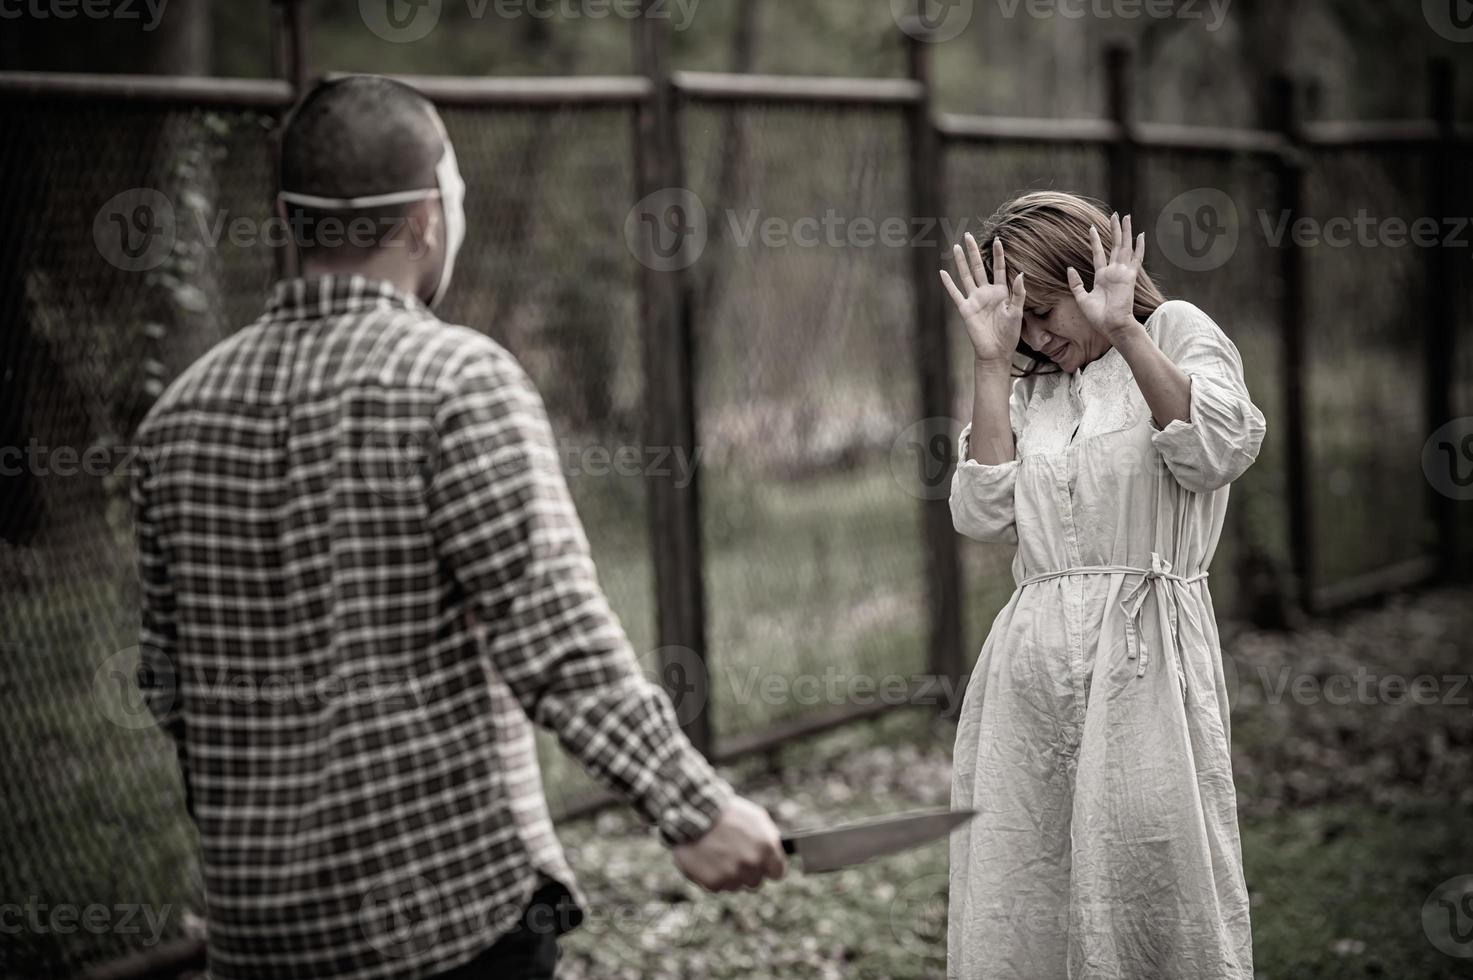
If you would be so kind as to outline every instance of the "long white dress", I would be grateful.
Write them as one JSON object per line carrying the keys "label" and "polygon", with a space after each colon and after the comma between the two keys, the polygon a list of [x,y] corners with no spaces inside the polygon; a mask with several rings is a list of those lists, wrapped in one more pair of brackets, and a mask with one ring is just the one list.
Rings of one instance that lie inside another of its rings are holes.
{"label": "long white dress", "polygon": [[1190,303],[1171,300],[1151,315],[1145,329],[1191,380],[1190,419],[1158,429],[1124,358],[1113,349],[1075,375],[1047,374],[1015,381],[1009,406],[1018,459],[998,466],[967,461],[967,430],[949,498],[957,531],[976,540],[1018,543],[1012,572],[1019,586],[994,622],[969,681],[959,720],[954,759],[953,807],[979,810],[978,817],[951,837],[948,976],[1018,980],[1204,980],[1253,978],[1249,906],[1243,875],[1229,746],[1229,712],[1216,623],[1205,573],[1219,540],[1231,483],[1257,456],[1266,426],[1244,385],[1240,354],[1211,318]]}

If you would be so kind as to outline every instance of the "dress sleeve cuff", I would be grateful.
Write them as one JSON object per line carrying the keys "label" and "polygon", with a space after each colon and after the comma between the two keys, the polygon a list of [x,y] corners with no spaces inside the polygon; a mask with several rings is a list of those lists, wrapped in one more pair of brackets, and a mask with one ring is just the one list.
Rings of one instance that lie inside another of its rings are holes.
{"label": "dress sleeve cuff", "polygon": [[1151,441],[1182,485],[1195,492],[1211,492],[1237,479],[1257,457],[1265,431],[1263,416],[1238,387],[1226,379],[1207,374],[1188,374],[1191,379],[1190,420],[1175,419],[1152,434]]}
{"label": "dress sleeve cuff", "polygon": [[983,472],[994,471],[999,475],[1009,472],[1017,467],[1017,459],[998,464],[986,464],[969,458],[970,450],[970,438],[972,427],[969,422],[963,429],[958,439],[958,448],[957,465],[958,469],[978,470]]}
{"label": "dress sleeve cuff", "polygon": [[968,459],[970,429],[965,427],[958,441],[959,457],[953,476],[949,502],[955,529],[965,537],[984,542],[1016,542],[1014,492],[1019,463],[1016,459],[998,464],[986,464]]}

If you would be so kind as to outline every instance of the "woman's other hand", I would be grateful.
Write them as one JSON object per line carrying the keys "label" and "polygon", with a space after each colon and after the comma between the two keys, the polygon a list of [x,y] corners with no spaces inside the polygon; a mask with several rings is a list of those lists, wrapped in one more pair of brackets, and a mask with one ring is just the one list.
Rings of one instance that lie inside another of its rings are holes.
{"label": "woman's other hand", "polygon": [[993,277],[989,283],[980,249],[974,237],[967,233],[965,252],[960,245],[953,245],[954,257],[961,280],[961,289],[944,269],[939,274],[963,319],[978,361],[992,365],[1009,365],[1019,343],[1026,293],[1021,272],[1008,286],[1004,249],[1000,239],[993,239]]}

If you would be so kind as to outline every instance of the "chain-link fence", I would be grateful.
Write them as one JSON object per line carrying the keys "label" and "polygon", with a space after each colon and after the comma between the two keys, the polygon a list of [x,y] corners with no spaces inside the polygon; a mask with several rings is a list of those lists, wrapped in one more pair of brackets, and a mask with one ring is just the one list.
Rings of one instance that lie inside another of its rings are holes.
{"label": "chain-link fence", "polygon": [[[915,216],[912,138],[904,105],[756,99],[687,103],[680,121],[686,187],[668,189],[703,214],[701,249],[682,270],[694,340],[696,458],[681,459],[643,440],[647,394],[639,264],[627,241],[638,196],[637,105],[451,106],[445,116],[469,185],[469,236],[444,316],[491,334],[517,355],[544,394],[605,587],[646,667],[659,666],[648,471],[654,465],[701,478],[710,716],[718,746],[861,700],[904,699],[934,663],[921,507],[944,506],[948,473],[928,474],[927,453],[949,462],[971,395],[964,335],[952,322],[953,420],[923,420],[914,339],[918,290],[912,249],[942,251],[1014,193],[1046,186],[1106,198],[1112,185],[1110,145],[1100,140],[946,138],[942,214]],[[0,552],[7,783],[0,893],[46,925],[58,907],[140,910],[104,929],[28,928],[6,939],[0,973],[56,974],[185,932],[201,899],[173,756],[132,691],[137,606],[125,490],[129,435],[161,387],[199,354],[253,318],[275,273],[278,252],[255,233],[270,215],[273,106],[218,108],[108,100],[0,98],[0,173],[13,230],[0,244],[6,462]],[[1423,465],[1429,247],[1301,245],[1278,239],[1284,172],[1277,155],[1140,146],[1135,211],[1163,289],[1208,309],[1239,346],[1271,432],[1259,463],[1237,487],[1212,586],[1224,609],[1253,614],[1239,584],[1256,575],[1281,583],[1289,567],[1283,349],[1286,246],[1302,255],[1308,353],[1304,374],[1316,578],[1327,584],[1427,556],[1434,546]],[[1425,217],[1429,145],[1315,149],[1305,159],[1303,216],[1324,231],[1335,216]],[[1012,587],[1004,549],[962,544],[964,645],[970,659]],[[543,758],[554,810],[584,795],[589,782],[544,741]],[[1469,343],[1462,343],[1454,412],[1473,412]],[[1466,275],[1453,285],[1459,326],[1473,321]]]}
{"label": "chain-link fence", "polygon": [[[631,109],[624,107],[566,107],[559,109],[457,108],[444,112],[467,185],[467,239],[441,316],[485,332],[513,351],[541,391],[554,426],[558,452],[589,537],[602,584],[643,664],[653,673],[655,608],[645,487],[637,466],[615,466],[615,460],[646,456],[641,440],[643,377],[638,321],[637,266],[624,242],[623,229],[635,189]],[[594,785],[545,732],[539,734],[544,771],[553,811],[594,791]]]}
{"label": "chain-link fence", "polygon": [[8,975],[64,975],[82,963],[179,935],[201,898],[173,753],[136,696],[137,603],[126,492],[131,434],[164,382],[251,317],[273,273],[270,252],[212,240],[215,217],[259,222],[268,212],[272,182],[265,136],[271,119],[259,112],[64,100],[47,102],[0,100],[0,163],[8,222],[0,295],[5,314],[3,525],[0,562],[3,661],[5,805],[0,808],[0,835],[7,843],[0,878],[8,918],[0,971]]}
{"label": "chain-link fence", "polygon": [[1268,433],[1257,461],[1233,487],[1228,523],[1213,564],[1212,595],[1220,615],[1253,614],[1246,604],[1262,600],[1245,592],[1288,585],[1293,575],[1287,552],[1288,488],[1286,472],[1287,419],[1284,411],[1280,370],[1284,362],[1278,304],[1286,285],[1274,252],[1256,232],[1256,211],[1273,208],[1280,189],[1272,159],[1250,155],[1227,155],[1187,150],[1151,150],[1142,154],[1136,226],[1147,234],[1148,261],[1154,277],[1167,297],[1188,299],[1209,313],[1241,351],[1248,387],[1266,420]]}
{"label": "chain-link fence", "polygon": [[[1425,346],[1433,342],[1430,264],[1436,256],[1425,246],[1399,244],[1386,236],[1387,222],[1400,219],[1410,227],[1419,217],[1435,217],[1441,240],[1444,216],[1428,212],[1427,154],[1415,147],[1317,149],[1309,160],[1304,212],[1308,221],[1301,249],[1306,267],[1307,342],[1310,349],[1304,395],[1313,424],[1309,427],[1310,467],[1316,477],[1312,505],[1315,579],[1329,584],[1430,554],[1434,541],[1425,494],[1407,494],[1404,489],[1424,483],[1419,450],[1428,437],[1424,407],[1428,382]],[[1285,216],[1255,216],[1255,235],[1278,234]]]}
{"label": "chain-link fence", "polygon": [[890,678],[896,686],[925,671],[925,585],[911,460],[893,465],[890,447],[916,413],[916,378],[911,363],[912,289],[908,245],[916,230],[908,219],[905,115],[893,108],[735,105],[695,106],[685,114],[690,189],[704,202],[710,231],[703,255],[689,271],[694,291],[698,442],[701,452],[712,724],[718,738],[749,735],[769,722],[848,705],[856,677]]}

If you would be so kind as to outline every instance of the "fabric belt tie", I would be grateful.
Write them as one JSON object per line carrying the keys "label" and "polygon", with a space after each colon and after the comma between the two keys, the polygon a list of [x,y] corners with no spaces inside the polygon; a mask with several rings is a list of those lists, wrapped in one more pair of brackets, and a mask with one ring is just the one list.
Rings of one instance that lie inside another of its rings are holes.
{"label": "fabric belt tie", "polygon": [[[1139,576],[1140,580],[1119,603],[1125,615],[1127,658],[1137,661],[1137,678],[1144,675],[1150,653],[1143,639],[1140,619],[1146,597],[1153,591],[1158,591],[1157,608],[1163,636],[1175,636],[1178,622],[1176,594],[1171,584],[1188,585],[1208,578],[1206,570],[1188,577],[1174,573],[1170,562],[1153,551],[1150,568],[1116,565],[1079,566],[1032,576],[1020,581],[1018,590],[1033,584],[1074,575],[1104,575],[1119,574]],[[1179,679],[1185,693],[1185,673],[1179,669]]]}

